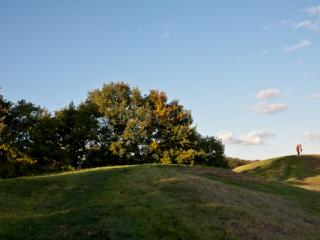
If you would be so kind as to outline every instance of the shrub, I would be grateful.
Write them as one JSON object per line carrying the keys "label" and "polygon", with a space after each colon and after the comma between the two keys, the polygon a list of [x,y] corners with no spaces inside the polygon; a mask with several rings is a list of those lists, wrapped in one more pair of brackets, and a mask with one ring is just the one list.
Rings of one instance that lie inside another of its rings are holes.
{"label": "shrub", "polygon": [[0,177],[3,178],[9,178],[16,177],[24,175],[30,175],[34,173],[34,169],[33,167],[35,163],[35,161],[34,161],[27,156],[21,153],[17,150],[5,144],[1,144],[3,145],[0,145]]}

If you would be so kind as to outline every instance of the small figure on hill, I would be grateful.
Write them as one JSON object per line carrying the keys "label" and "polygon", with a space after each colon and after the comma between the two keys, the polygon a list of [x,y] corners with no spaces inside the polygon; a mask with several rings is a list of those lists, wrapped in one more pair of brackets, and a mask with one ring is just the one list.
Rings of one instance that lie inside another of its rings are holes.
{"label": "small figure on hill", "polygon": [[302,144],[297,144],[296,147],[296,151],[298,156],[302,154]]}

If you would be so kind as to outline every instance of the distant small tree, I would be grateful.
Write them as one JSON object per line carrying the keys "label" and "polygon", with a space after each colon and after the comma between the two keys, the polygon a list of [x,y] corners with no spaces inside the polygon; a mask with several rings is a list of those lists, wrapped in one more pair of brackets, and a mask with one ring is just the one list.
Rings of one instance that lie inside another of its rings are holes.
{"label": "distant small tree", "polygon": [[228,168],[228,163],[224,155],[224,146],[221,140],[211,136],[203,137],[199,136],[200,139],[199,146],[202,151],[204,151],[205,155],[203,160],[203,164],[213,166],[219,167]]}
{"label": "distant small tree", "polygon": [[240,159],[239,158],[227,157],[226,158],[226,159],[228,163],[229,168],[233,169],[237,167],[245,165],[253,162],[258,161],[258,160],[253,161]]}

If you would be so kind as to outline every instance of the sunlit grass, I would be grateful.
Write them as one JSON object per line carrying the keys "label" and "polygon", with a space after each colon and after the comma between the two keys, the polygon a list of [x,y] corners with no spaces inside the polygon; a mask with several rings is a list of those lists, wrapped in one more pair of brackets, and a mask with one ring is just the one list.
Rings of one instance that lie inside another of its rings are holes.
{"label": "sunlit grass", "polygon": [[318,239],[320,232],[320,193],[305,190],[279,183],[234,173],[228,170],[204,167],[151,165],[136,166],[108,167],[45,176],[26,177],[14,179],[0,180],[0,239],[115,239],[249,239]]}
{"label": "sunlit grass", "polygon": [[290,184],[304,188],[312,190],[320,191],[320,155],[303,155],[301,156],[288,156],[261,161],[239,167],[233,170],[236,172],[240,172],[262,177],[274,180],[284,181]]}

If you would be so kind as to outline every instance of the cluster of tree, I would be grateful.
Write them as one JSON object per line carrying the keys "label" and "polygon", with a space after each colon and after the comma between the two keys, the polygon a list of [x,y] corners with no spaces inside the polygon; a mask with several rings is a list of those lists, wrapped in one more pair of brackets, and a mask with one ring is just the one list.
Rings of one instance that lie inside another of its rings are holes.
{"label": "cluster of tree", "polygon": [[204,137],[200,135],[192,124],[191,112],[185,109],[177,100],[169,101],[165,93],[157,90],[151,90],[148,95],[142,95],[139,89],[130,87],[127,83],[120,82],[107,84],[100,89],[89,92],[87,99],[77,106],[72,103],[68,106],[52,114],[45,109],[23,100],[13,103],[0,97],[0,177],[9,177],[61,170],[72,168],[84,168],[111,165],[152,163],[181,164],[188,164],[193,165],[197,164],[210,165],[221,167],[228,167],[227,162],[224,157],[224,147],[220,140],[213,137]]}
{"label": "cluster of tree", "polygon": [[247,160],[236,158],[231,157],[227,157],[225,158],[228,164],[229,168],[233,169],[238,167],[241,166],[252,163],[260,160]]}

